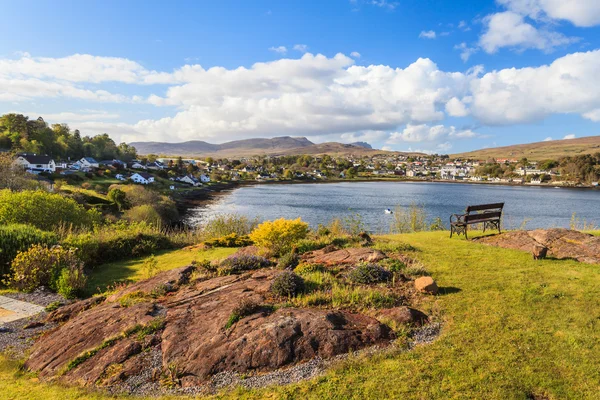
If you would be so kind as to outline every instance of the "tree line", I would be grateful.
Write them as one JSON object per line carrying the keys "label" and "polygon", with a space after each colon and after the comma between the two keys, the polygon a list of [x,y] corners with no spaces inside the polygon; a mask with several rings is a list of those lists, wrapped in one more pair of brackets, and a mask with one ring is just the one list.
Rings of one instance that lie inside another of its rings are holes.
{"label": "tree line", "polygon": [[125,143],[117,145],[106,133],[91,137],[86,135],[82,137],[80,131],[76,129],[72,131],[67,124],[54,124],[50,125],[41,117],[33,119],[21,114],[11,113],[0,116],[0,149],[8,150],[14,152],[21,152],[48,155],[58,160],[75,160],[85,157],[92,157],[98,160],[119,159],[127,162],[137,157],[135,148]]}

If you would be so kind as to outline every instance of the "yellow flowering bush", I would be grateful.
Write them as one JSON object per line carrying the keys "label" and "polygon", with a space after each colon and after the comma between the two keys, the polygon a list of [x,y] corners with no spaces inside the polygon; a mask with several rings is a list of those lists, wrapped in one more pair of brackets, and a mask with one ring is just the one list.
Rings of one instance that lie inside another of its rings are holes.
{"label": "yellow flowering bush", "polygon": [[258,225],[250,234],[250,239],[257,245],[267,248],[277,254],[283,254],[290,251],[296,242],[305,238],[309,232],[309,226],[299,218],[295,220],[287,220],[282,218],[274,221],[266,221]]}

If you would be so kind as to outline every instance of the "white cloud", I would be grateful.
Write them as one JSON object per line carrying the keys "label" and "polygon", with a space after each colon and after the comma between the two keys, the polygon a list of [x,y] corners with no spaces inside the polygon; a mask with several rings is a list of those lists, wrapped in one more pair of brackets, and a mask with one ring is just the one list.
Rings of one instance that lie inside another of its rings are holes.
{"label": "white cloud", "polygon": [[446,111],[450,116],[459,117],[463,117],[468,115],[469,113],[468,109],[462,101],[455,97],[454,97],[448,101],[445,106]]}
{"label": "white cloud", "polygon": [[[113,129],[128,137],[150,140],[185,140],[202,138],[218,142],[255,136],[301,135],[351,141],[386,141],[385,133],[395,132],[392,140],[405,142],[418,137],[426,139],[441,129],[441,135],[434,144],[472,136],[476,133],[441,125],[446,116],[463,117],[468,115],[482,125],[499,125],[520,124],[541,120],[553,114],[577,114],[592,121],[600,121],[600,81],[596,78],[600,67],[600,50],[563,56],[547,66],[502,69],[483,74],[481,66],[464,72],[443,71],[430,59],[419,59],[404,68],[382,65],[358,66],[353,58],[340,54],[330,57],[308,53],[297,59],[280,59],[232,69],[221,67],[204,68],[199,65],[185,65],[171,72],[148,72],[140,69],[134,77],[121,76],[137,85],[147,85],[151,76],[155,81],[172,82],[166,89],[158,85],[153,95],[126,95],[111,93],[95,82],[115,76],[93,72],[88,83],[83,77],[49,69],[44,72],[24,69],[19,77],[6,68],[0,78],[0,101],[28,102],[27,109],[33,109],[31,100],[65,98],[88,102],[133,103],[176,107],[172,114],[167,108],[160,119],[149,117],[134,124],[120,124],[119,118],[95,112],[82,112],[77,115],[63,115],[65,120],[85,122],[92,129]],[[78,65],[77,58],[65,57],[74,63],[65,65],[65,69],[71,69]],[[47,60],[41,65],[54,65],[53,61]]]}
{"label": "white cloud", "polygon": [[284,54],[287,53],[287,48],[284,46],[279,46],[275,47],[270,47],[269,50],[280,54]]}
{"label": "white cloud", "polygon": [[372,0],[368,1],[368,4],[374,5],[383,8],[385,8],[391,11],[395,9],[398,5],[399,3],[394,1],[384,0]]}
{"label": "white cloud", "polygon": [[421,31],[419,35],[419,38],[431,39],[435,39],[436,37],[436,32],[432,30],[428,31]]}
{"label": "white cloud", "polygon": [[27,53],[20,53],[21,59],[0,59],[0,78],[11,79],[21,79],[25,77],[41,79],[55,79],[71,82],[99,83],[111,81],[135,84],[174,83],[171,74],[147,70],[140,63],[123,58],[94,56],[87,54],[76,54],[62,58],[32,57]]}
{"label": "white cloud", "polygon": [[354,58],[360,58],[361,56],[362,55],[358,52],[354,51],[350,53],[350,56]]}
{"label": "white cloud", "polygon": [[[91,111],[79,112],[44,113],[42,116],[46,121],[50,121],[53,123],[65,123],[85,121],[104,120],[112,120],[120,118],[120,115],[116,113],[110,113],[99,110],[89,110]],[[37,116],[37,112],[17,112],[31,117],[33,116]]]}
{"label": "white cloud", "polygon": [[589,27],[600,24],[600,2],[597,0],[497,0],[498,3],[513,11],[530,17],[534,19],[542,19],[546,18],[558,20],[566,20],[577,26],[584,27]]}
{"label": "white cloud", "polygon": [[479,40],[479,45],[488,53],[494,53],[501,48],[506,47],[515,48],[520,50],[529,49],[536,49],[544,51],[551,51],[557,47],[577,42],[580,39],[568,37],[558,32],[545,29],[539,29],[526,22],[523,15],[510,11],[488,15],[483,21],[486,26],[486,30]]}
{"label": "white cloud", "polygon": [[300,52],[305,53],[308,51],[308,46],[304,44],[297,44],[293,46],[293,49]]}
{"label": "white cloud", "polygon": [[574,134],[568,134],[563,137],[563,140],[575,139],[576,137],[576,135]]}
{"label": "white cloud", "polygon": [[538,67],[514,68],[493,71],[471,81],[471,90],[472,102],[470,106],[471,112],[480,122],[493,125],[497,124],[504,125],[530,122],[543,119],[552,114],[579,114],[592,120],[600,106],[600,81],[596,78],[600,67],[600,50],[571,54],[557,59],[551,64]]}
{"label": "white cloud", "polygon": [[547,141],[553,141],[553,138],[552,137],[548,137],[543,140],[544,141],[546,142]]}
{"label": "white cloud", "polygon": [[479,50],[475,47],[470,47],[464,42],[458,45],[454,45],[454,49],[459,50],[461,51],[460,58],[465,62],[467,62],[471,56],[472,55],[474,54]]}
{"label": "white cloud", "polygon": [[594,122],[600,122],[600,108],[584,113],[583,112],[583,117],[590,120]]}
{"label": "white cloud", "polygon": [[466,22],[467,21],[461,20],[458,25],[458,28],[463,31],[470,31],[471,29]]}
{"label": "white cloud", "polygon": [[468,138],[472,138],[479,135],[471,130],[458,130],[453,126],[448,127],[441,125],[430,126],[426,124],[415,125],[411,124],[407,124],[403,131],[399,132],[395,132],[391,134],[387,142],[389,144],[393,144],[406,142],[423,143],[438,143],[449,138],[455,138],[459,139]]}

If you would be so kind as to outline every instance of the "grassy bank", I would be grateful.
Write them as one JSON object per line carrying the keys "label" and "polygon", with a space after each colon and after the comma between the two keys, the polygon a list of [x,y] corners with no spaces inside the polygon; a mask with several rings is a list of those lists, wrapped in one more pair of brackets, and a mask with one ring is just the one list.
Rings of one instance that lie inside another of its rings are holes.
{"label": "grassy bank", "polygon": [[[457,238],[448,239],[446,231],[387,236],[390,240],[408,243],[419,250],[415,253],[442,288],[440,295],[427,298],[419,307],[428,313],[440,316],[444,322],[441,335],[433,344],[419,346],[411,352],[390,351],[373,357],[357,357],[342,363],[321,377],[298,384],[250,391],[238,389],[220,394],[217,398],[344,398],[468,399],[473,398],[498,399],[597,399],[600,390],[600,266],[581,264],[575,261],[544,260],[535,262],[528,253],[490,247]],[[76,389],[66,389],[39,383],[31,376],[17,374],[15,365],[0,359],[0,398],[16,399],[75,398],[113,398]],[[115,278],[134,279],[139,277],[141,260],[104,265],[92,279],[99,283],[105,284]],[[184,265],[195,257],[222,258],[223,250],[195,254],[178,251],[156,255],[162,269]]]}

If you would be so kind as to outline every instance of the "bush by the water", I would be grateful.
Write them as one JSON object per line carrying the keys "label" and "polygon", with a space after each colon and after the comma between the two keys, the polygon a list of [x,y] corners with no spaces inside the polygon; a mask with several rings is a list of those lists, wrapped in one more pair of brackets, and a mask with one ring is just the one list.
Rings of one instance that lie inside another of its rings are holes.
{"label": "bush by the water", "polygon": [[245,271],[254,270],[270,266],[270,261],[263,257],[252,255],[233,255],[228,257],[222,261],[218,269],[220,275],[238,274]]}
{"label": "bush by the water", "polygon": [[4,275],[8,274],[10,270],[10,265],[12,261],[18,253],[29,249],[32,245],[37,244],[51,246],[58,243],[58,236],[50,232],[46,232],[31,226],[20,224],[9,224],[7,225],[0,225],[0,278]]}
{"label": "bush by the water", "polygon": [[350,270],[347,276],[349,280],[355,283],[364,284],[370,284],[382,282],[386,281],[391,279],[392,274],[384,268],[377,264],[367,263],[363,263],[356,266]]}
{"label": "bush by the water", "polygon": [[240,237],[246,236],[255,229],[258,224],[258,220],[235,214],[222,214],[213,218],[202,224],[199,228],[199,236],[205,240],[220,238],[234,233]]}
{"label": "bush by the water", "polygon": [[231,233],[231,234],[217,238],[207,240],[203,243],[207,247],[226,247],[230,248],[235,247],[243,247],[252,245],[252,242],[247,235],[240,236],[236,233]]}
{"label": "bush by the water", "polygon": [[257,245],[267,248],[277,254],[282,254],[290,251],[295,243],[302,239],[306,238],[309,231],[308,224],[304,222],[299,218],[295,220],[287,220],[282,218],[274,221],[266,221],[262,223],[254,230],[250,233],[250,239]]}
{"label": "bush by the water", "polygon": [[10,285],[18,290],[30,292],[41,286],[45,286],[50,288],[69,298],[74,296],[85,286],[86,280],[83,271],[83,263],[77,257],[74,251],[66,249],[60,246],[47,247],[40,245],[33,245],[28,251],[18,253],[12,263],[12,275],[10,279]]}
{"label": "bush by the water", "polygon": [[277,275],[274,279],[271,285],[270,290],[275,294],[282,297],[291,297],[295,296],[300,293],[304,290],[304,280],[299,276],[293,272],[286,270]]}
{"label": "bush by the water", "polygon": [[58,194],[54,194],[40,190],[34,191],[13,192],[9,190],[0,190],[0,225],[13,223],[24,224],[29,224],[43,230],[55,230],[61,226],[90,227],[101,221],[101,214],[94,209],[87,210],[74,200]]}

